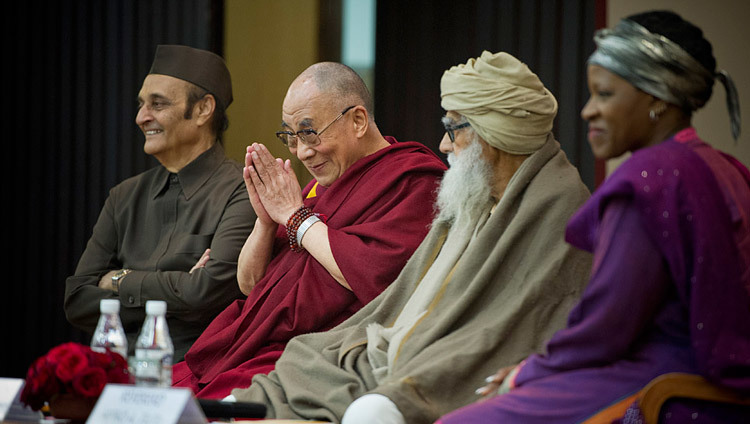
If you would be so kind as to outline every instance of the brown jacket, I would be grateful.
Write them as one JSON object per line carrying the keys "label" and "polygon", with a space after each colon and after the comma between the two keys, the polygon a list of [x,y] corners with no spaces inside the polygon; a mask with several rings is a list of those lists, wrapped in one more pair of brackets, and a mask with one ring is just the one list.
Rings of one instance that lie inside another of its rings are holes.
{"label": "brown jacket", "polygon": [[[175,361],[181,360],[187,350],[215,316],[235,299],[242,297],[236,279],[237,257],[256,220],[242,178],[240,165],[226,158],[222,146],[217,143],[176,174],[170,174],[164,167],[159,166],[124,181],[111,190],[74,274],[66,280],[65,301],[64,305],[67,319],[75,326],[92,333],[98,321],[100,299],[115,298],[121,301],[120,316],[127,334],[131,353],[145,315],[146,300],[163,300],[167,302],[167,320],[175,350]],[[122,280],[119,294],[98,287],[99,279],[109,271],[123,268],[132,269]],[[205,267],[189,273],[206,248],[211,248],[210,259]]]}

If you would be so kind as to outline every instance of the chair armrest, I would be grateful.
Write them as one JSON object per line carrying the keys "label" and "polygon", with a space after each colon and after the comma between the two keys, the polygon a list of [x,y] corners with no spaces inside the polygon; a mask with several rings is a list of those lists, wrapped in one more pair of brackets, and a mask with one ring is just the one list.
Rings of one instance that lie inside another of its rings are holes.
{"label": "chair armrest", "polygon": [[721,387],[710,382],[703,377],[698,375],[683,373],[668,373],[654,379],[639,392],[639,405],[647,424],[658,423],[660,410],[665,402],[671,398],[682,398],[743,405],[750,405],[750,396],[742,396],[730,389]]}

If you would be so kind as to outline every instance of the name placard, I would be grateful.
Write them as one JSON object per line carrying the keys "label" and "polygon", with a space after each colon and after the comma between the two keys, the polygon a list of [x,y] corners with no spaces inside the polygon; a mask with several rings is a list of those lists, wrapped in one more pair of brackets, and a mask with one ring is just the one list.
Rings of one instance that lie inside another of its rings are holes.
{"label": "name placard", "polygon": [[0,378],[0,422],[38,422],[42,415],[40,412],[34,412],[29,408],[20,403],[20,394],[24,384],[24,380],[12,378]]}
{"label": "name placard", "polygon": [[108,384],[99,398],[86,424],[204,424],[208,421],[188,388],[161,388],[139,387],[128,385]]}

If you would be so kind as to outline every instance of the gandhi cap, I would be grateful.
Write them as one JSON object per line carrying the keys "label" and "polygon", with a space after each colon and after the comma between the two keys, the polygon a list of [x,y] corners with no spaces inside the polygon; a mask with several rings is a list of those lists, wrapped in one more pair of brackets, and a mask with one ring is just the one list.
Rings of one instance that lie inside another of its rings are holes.
{"label": "gandhi cap", "polygon": [[196,85],[208,91],[226,108],[230,105],[233,99],[232,92],[231,77],[223,58],[211,52],[180,45],[158,45],[149,74],[157,74],[175,77]]}

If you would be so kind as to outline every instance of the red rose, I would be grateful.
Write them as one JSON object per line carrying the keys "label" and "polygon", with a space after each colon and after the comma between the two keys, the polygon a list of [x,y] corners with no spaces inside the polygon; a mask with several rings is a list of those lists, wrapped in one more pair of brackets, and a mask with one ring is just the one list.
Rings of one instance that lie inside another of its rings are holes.
{"label": "red rose", "polygon": [[47,355],[37,359],[30,367],[27,373],[25,385],[21,395],[21,401],[35,410],[39,410],[56,395],[66,393],[72,393],[82,397],[94,398],[100,395],[104,387],[108,382],[117,383],[129,383],[130,379],[127,367],[127,361],[120,355],[108,350],[104,353],[94,352],[90,347],[74,343],[65,343],[50,350]]}
{"label": "red rose", "polygon": [[102,368],[107,368],[111,366],[112,362],[111,356],[107,353],[103,353],[97,352],[92,350],[88,352],[88,355],[91,366],[94,366]]}
{"label": "red rose", "polygon": [[96,397],[100,395],[107,382],[107,376],[104,370],[100,368],[88,368],[74,378],[73,383],[73,389],[75,393],[87,397]]}
{"label": "red rose", "polygon": [[30,366],[27,372],[26,379],[26,383],[24,389],[30,392],[34,392],[34,393],[38,391],[37,376],[42,368],[43,368],[47,360],[43,357],[40,357]]}
{"label": "red rose", "polygon": [[40,409],[44,403],[44,398],[39,395],[39,385],[37,382],[37,368],[39,368],[39,363],[46,360],[42,357],[37,359],[32,365],[27,372],[25,384],[20,396],[20,401],[36,410]]}
{"label": "red rose", "polygon": [[59,363],[64,357],[68,355],[72,352],[77,352],[81,353],[85,355],[84,346],[73,342],[69,342],[57,346],[51,349],[45,356],[50,363],[55,365]]}
{"label": "red rose", "polygon": [[127,368],[115,367],[107,371],[107,380],[109,383],[122,384],[127,384],[131,383],[130,376],[128,372]]}
{"label": "red rose", "polygon": [[64,383],[71,382],[76,375],[87,369],[89,365],[89,361],[85,353],[80,348],[75,347],[56,351],[52,357],[52,362],[56,364],[55,372],[58,378]]}
{"label": "red rose", "polygon": [[111,351],[107,351],[114,362],[116,367],[118,367],[127,370],[128,366],[128,362],[127,361],[123,356],[118,353]]}
{"label": "red rose", "polygon": [[33,393],[28,386],[25,385],[20,397],[20,401],[34,410],[40,410],[44,405],[45,400],[44,397],[40,396],[36,393]]}
{"label": "red rose", "polygon": [[27,373],[25,385],[21,394],[21,401],[35,410],[39,410],[50,396],[60,391],[61,386],[55,375],[54,366],[49,363],[46,357],[40,357],[32,364]]}
{"label": "red rose", "polygon": [[102,353],[91,351],[89,355],[91,365],[99,367],[105,371],[107,375],[107,382],[121,384],[130,382],[128,371],[128,365],[124,358],[118,353],[108,350],[104,353]]}
{"label": "red rose", "polygon": [[41,361],[36,371],[37,371],[34,381],[37,392],[44,396],[50,396],[60,391],[60,384],[56,377],[55,371],[54,367],[46,361]]}

